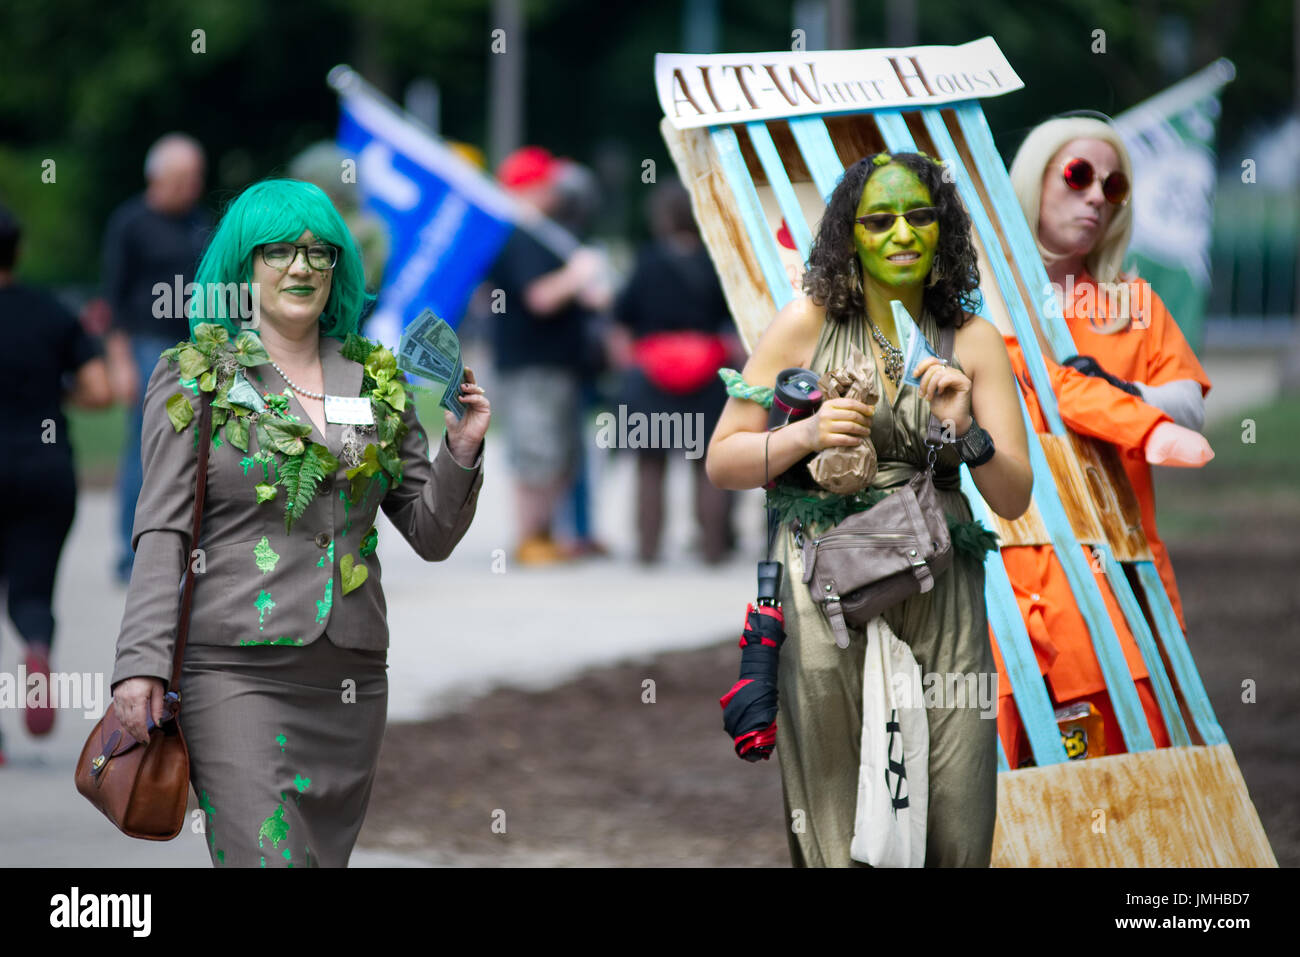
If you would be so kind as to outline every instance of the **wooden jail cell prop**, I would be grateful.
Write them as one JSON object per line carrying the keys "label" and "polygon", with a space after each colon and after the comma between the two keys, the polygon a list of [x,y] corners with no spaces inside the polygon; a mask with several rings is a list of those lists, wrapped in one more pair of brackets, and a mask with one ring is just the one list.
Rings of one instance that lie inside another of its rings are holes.
{"label": "wooden jail cell prop", "polygon": [[[987,612],[1037,767],[1011,770],[999,741],[998,819],[992,860],[999,866],[1277,866],[1228,742],[1215,716],[1141,529],[1137,502],[1114,447],[1070,432],[1061,421],[1039,343],[1046,340],[1057,360],[1077,352],[977,98],[927,105],[809,113],[807,103],[783,115],[768,108],[761,119],[682,127],[666,115],[660,129],[684,184],[741,337],[750,351],[777,311],[793,298],[827,199],[845,167],[871,152],[920,150],[947,163],[972,220],[979,260],[983,318],[1019,339],[1049,431],[1036,434],[1021,399],[1035,480],[1032,507],[1018,520],[1005,522],[988,509],[963,465],[962,486],[976,516],[1000,535],[1002,545],[1053,545],[1090,636],[1128,753],[1080,761],[1068,760],[1034,653],[999,551],[986,559]],[[1172,746],[1156,750],[1135,687],[1097,581],[1094,564],[1110,585],[1141,652]],[[777,240],[782,225],[793,252]]]}

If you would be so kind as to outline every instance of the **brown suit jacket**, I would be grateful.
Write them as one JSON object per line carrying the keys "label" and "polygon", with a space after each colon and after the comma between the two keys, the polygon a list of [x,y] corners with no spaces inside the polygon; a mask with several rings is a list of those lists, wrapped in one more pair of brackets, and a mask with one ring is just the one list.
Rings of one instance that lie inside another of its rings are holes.
{"label": "brown suit jacket", "polygon": [[[183,390],[198,409],[197,386],[181,387],[178,366],[160,358],[150,378],[144,403],[141,448],[144,477],[133,524],[134,565],[118,641],[112,685],[132,675],[170,679],[186,558],[193,557],[197,570],[188,642],[230,646],[266,643],[309,645],[327,631],[337,646],[370,650],[386,650],[389,638],[378,553],[360,557],[360,547],[380,508],[425,561],[445,560],[471,524],[482,479],[482,449],[470,469],[457,464],[444,438],[431,462],[427,437],[410,401],[402,415],[409,428],[401,443],[403,481],[386,492],[376,475],[358,505],[348,503],[345,465],[321,483],[317,496],[287,534],[284,527],[284,489],[270,502],[258,504],[254,492],[263,466],[244,467],[240,461],[257,450],[256,430],[250,429],[248,454],[217,438],[210,452],[198,556],[191,549],[197,446],[197,420],[178,434],[166,414],[165,401]],[[359,395],[364,366],[341,356],[342,341],[322,336],[320,349],[326,394]],[[346,554],[367,566],[368,578],[344,596],[338,567]],[[261,392],[282,390],[286,383],[270,364],[246,370],[249,381]],[[328,422],[324,437],[313,424],[311,440],[323,443],[341,460],[343,425]],[[288,410],[306,424],[312,421],[294,396]]]}

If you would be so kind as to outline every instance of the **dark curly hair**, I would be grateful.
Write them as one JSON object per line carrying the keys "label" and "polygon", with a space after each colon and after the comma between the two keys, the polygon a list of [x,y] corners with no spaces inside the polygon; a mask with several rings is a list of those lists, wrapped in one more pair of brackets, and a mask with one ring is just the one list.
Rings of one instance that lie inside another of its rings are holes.
{"label": "dark curly hair", "polygon": [[[928,189],[939,214],[940,237],[930,275],[935,280],[924,288],[923,307],[933,315],[938,325],[960,327],[979,307],[977,290],[979,283],[977,261],[971,234],[971,222],[954,184],[944,180],[941,167],[925,155],[907,152],[867,156],[846,169],[831,196],[815,236],[803,281],[803,290],[836,321],[844,321],[865,309],[863,279],[854,241],[855,215],[866,183],[876,171],[892,163],[908,168]],[[888,162],[876,163],[877,157],[888,157]]]}

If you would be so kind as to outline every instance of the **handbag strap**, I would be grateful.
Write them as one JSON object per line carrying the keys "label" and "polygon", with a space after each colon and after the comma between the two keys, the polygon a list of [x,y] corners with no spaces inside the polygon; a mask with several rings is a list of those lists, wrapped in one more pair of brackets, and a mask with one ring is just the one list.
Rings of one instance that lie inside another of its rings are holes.
{"label": "handbag strap", "polygon": [[[941,424],[935,415],[931,412],[926,440],[926,444],[931,447],[928,459],[928,469],[933,469],[935,455],[937,448],[943,444]],[[955,327],[951,326],[940,327],[939,340],[936,347],[941,359],[951,360],[955,338]]]}
{"label": "handbag strap", "polygon": [[208,455],[211,439],[211,403],[206,394],[200,389],[199,398],[201,407],[200,422],[197,428],[199,441],[192,530],[189,549],[185,558],[186,569],[174,655],[169,691],[178,692],[189,626],[192,598],[196,575],[193,559],[193,550],[199,538],[207,477]]}

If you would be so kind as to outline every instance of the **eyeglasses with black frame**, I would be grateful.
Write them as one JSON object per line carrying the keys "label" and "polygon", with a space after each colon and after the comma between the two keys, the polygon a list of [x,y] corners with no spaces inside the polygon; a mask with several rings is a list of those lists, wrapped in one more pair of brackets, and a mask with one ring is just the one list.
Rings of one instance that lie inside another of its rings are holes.
{"label": "eyeglasses with black frame", "polygon": [[263,261],[267,266],[278,269],[288,269],[296,259],[299,250],[305,250],[306,259],[309,265],[318,271],[328,271],[336,265],[339,251],[337,246],[326,244],[314,244],[306,245],[281,242],[264,244],[260,248]]}
{"label": "eyeglasses with black frame", "polygon": [[936,222],[938,218],[938,209],[934,207],[919,207],[902,213],[886,212],[880,212],[870,213],[856,218],[854,221],[864,226],[871,233],[882,233],[888,231],[901,215],[912,228],[920,228],[928,226]]}

